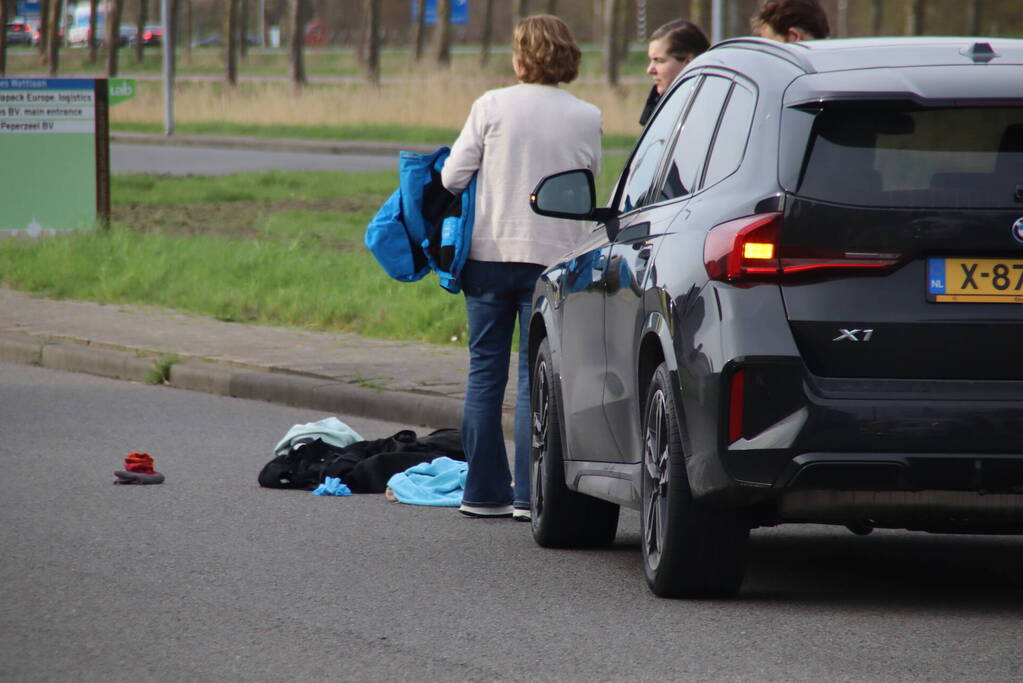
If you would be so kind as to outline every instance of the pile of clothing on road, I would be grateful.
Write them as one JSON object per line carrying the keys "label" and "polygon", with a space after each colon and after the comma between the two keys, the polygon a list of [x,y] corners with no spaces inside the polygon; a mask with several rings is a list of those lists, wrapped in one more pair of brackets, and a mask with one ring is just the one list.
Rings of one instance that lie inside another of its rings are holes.
{"label": "pile of clothing on road", "polygon": [[274,448],[274,457],[259,471],[258,482],[262,487],[311,490],[318,495],[349,495],[353,493],[385,493],[397,501],[410,504],[452,507],[460,504],[467,468],[459,430],[440,429],[420,438],[413,430],[402,430],[389,437],[373,440],[365,440],[336,417],[329,417],[316,422],[294,425]]}

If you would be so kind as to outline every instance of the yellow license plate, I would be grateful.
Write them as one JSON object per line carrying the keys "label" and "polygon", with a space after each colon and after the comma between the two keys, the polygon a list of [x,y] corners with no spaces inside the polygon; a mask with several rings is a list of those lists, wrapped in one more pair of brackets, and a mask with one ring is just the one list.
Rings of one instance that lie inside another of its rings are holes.
{"label": "yellow license plate", "polygon": [[927,297],[930,302],[974,302],[1023,303],[1023,259],[977,258],[928,258],[928,269]]}

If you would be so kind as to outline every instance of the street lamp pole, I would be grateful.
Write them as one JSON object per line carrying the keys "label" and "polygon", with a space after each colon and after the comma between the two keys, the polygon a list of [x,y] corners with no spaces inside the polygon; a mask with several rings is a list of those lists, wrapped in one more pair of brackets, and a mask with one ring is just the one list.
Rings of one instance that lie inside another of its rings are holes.
{"label": "street lamp pole", "polygon": [[165,108],[164,113],[164,134],[170,137],[173,133],[173,84],[174,74],[173,70],[174,34],[175,29],[170,10],[170,0],[161,0],[161,10],[163,29],[162,45],[163,55],[163,83]]}

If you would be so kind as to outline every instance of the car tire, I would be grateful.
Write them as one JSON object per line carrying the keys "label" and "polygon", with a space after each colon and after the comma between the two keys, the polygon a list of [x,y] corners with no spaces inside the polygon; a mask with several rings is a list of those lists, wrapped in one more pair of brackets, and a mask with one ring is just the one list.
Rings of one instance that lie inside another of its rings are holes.
{"label": "car tire", "polygon": [[566,486],[565,479],[559,402],[555,388],[551,353],[548,340],[544,339],[539,347],[533,367],[530,388],[531,410],[530,484],[532,533],[536,543],[544,547],[596,547],[610,545],[615,539],[620,509],[618,505],[573,491]]}
{"label": "car tire", "polygon": [[749,527],[732,511],[712,507],[693,501],[685,466],[683,429],[672,388],[672,376],[663,362],[657,367],[651,380],[644,405],[642,432],[644,440],[641,479],[641,537],[643,562],[646,578],[653,593],[661,597],[678,598],[728,597],[735,594],[742,584]]}

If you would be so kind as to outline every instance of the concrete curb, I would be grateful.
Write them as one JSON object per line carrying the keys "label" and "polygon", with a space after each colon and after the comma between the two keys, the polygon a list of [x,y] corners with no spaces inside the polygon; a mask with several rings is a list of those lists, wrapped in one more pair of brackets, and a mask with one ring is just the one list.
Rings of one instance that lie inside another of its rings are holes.
{"label": "concrete curb", "polygon": [[[349,414],[418,426],[460,428],[463,409],[461,401],[443,397],[374,389],[337,381],[333,379],[233,366],[194,358],[186,358],[171,365],[167,385],[181,389],[288,405],[341,414]],[[35,365],[57,370],[86,373],[116,379],[145,382],[161,374],[156,362],[168,354],[116,350],[67,341],[52,342],[49,338],[0,332],[0,361]],[[505,429],[512,429],[513,416],[504,415]]]}
{"label": "concrete curb", "polygon": [[314,153],[329,154],[395,155],[401,151],[428,153],[435,151],[439,145],[431,144],[402,143],[364,141],[341,141],[308,139],[264,138],[216,135],[174,135],[170,136],[144,133],[112,132],[110,138],[111,143],[206,147],[234,149],[248,149],[268,151]]}

